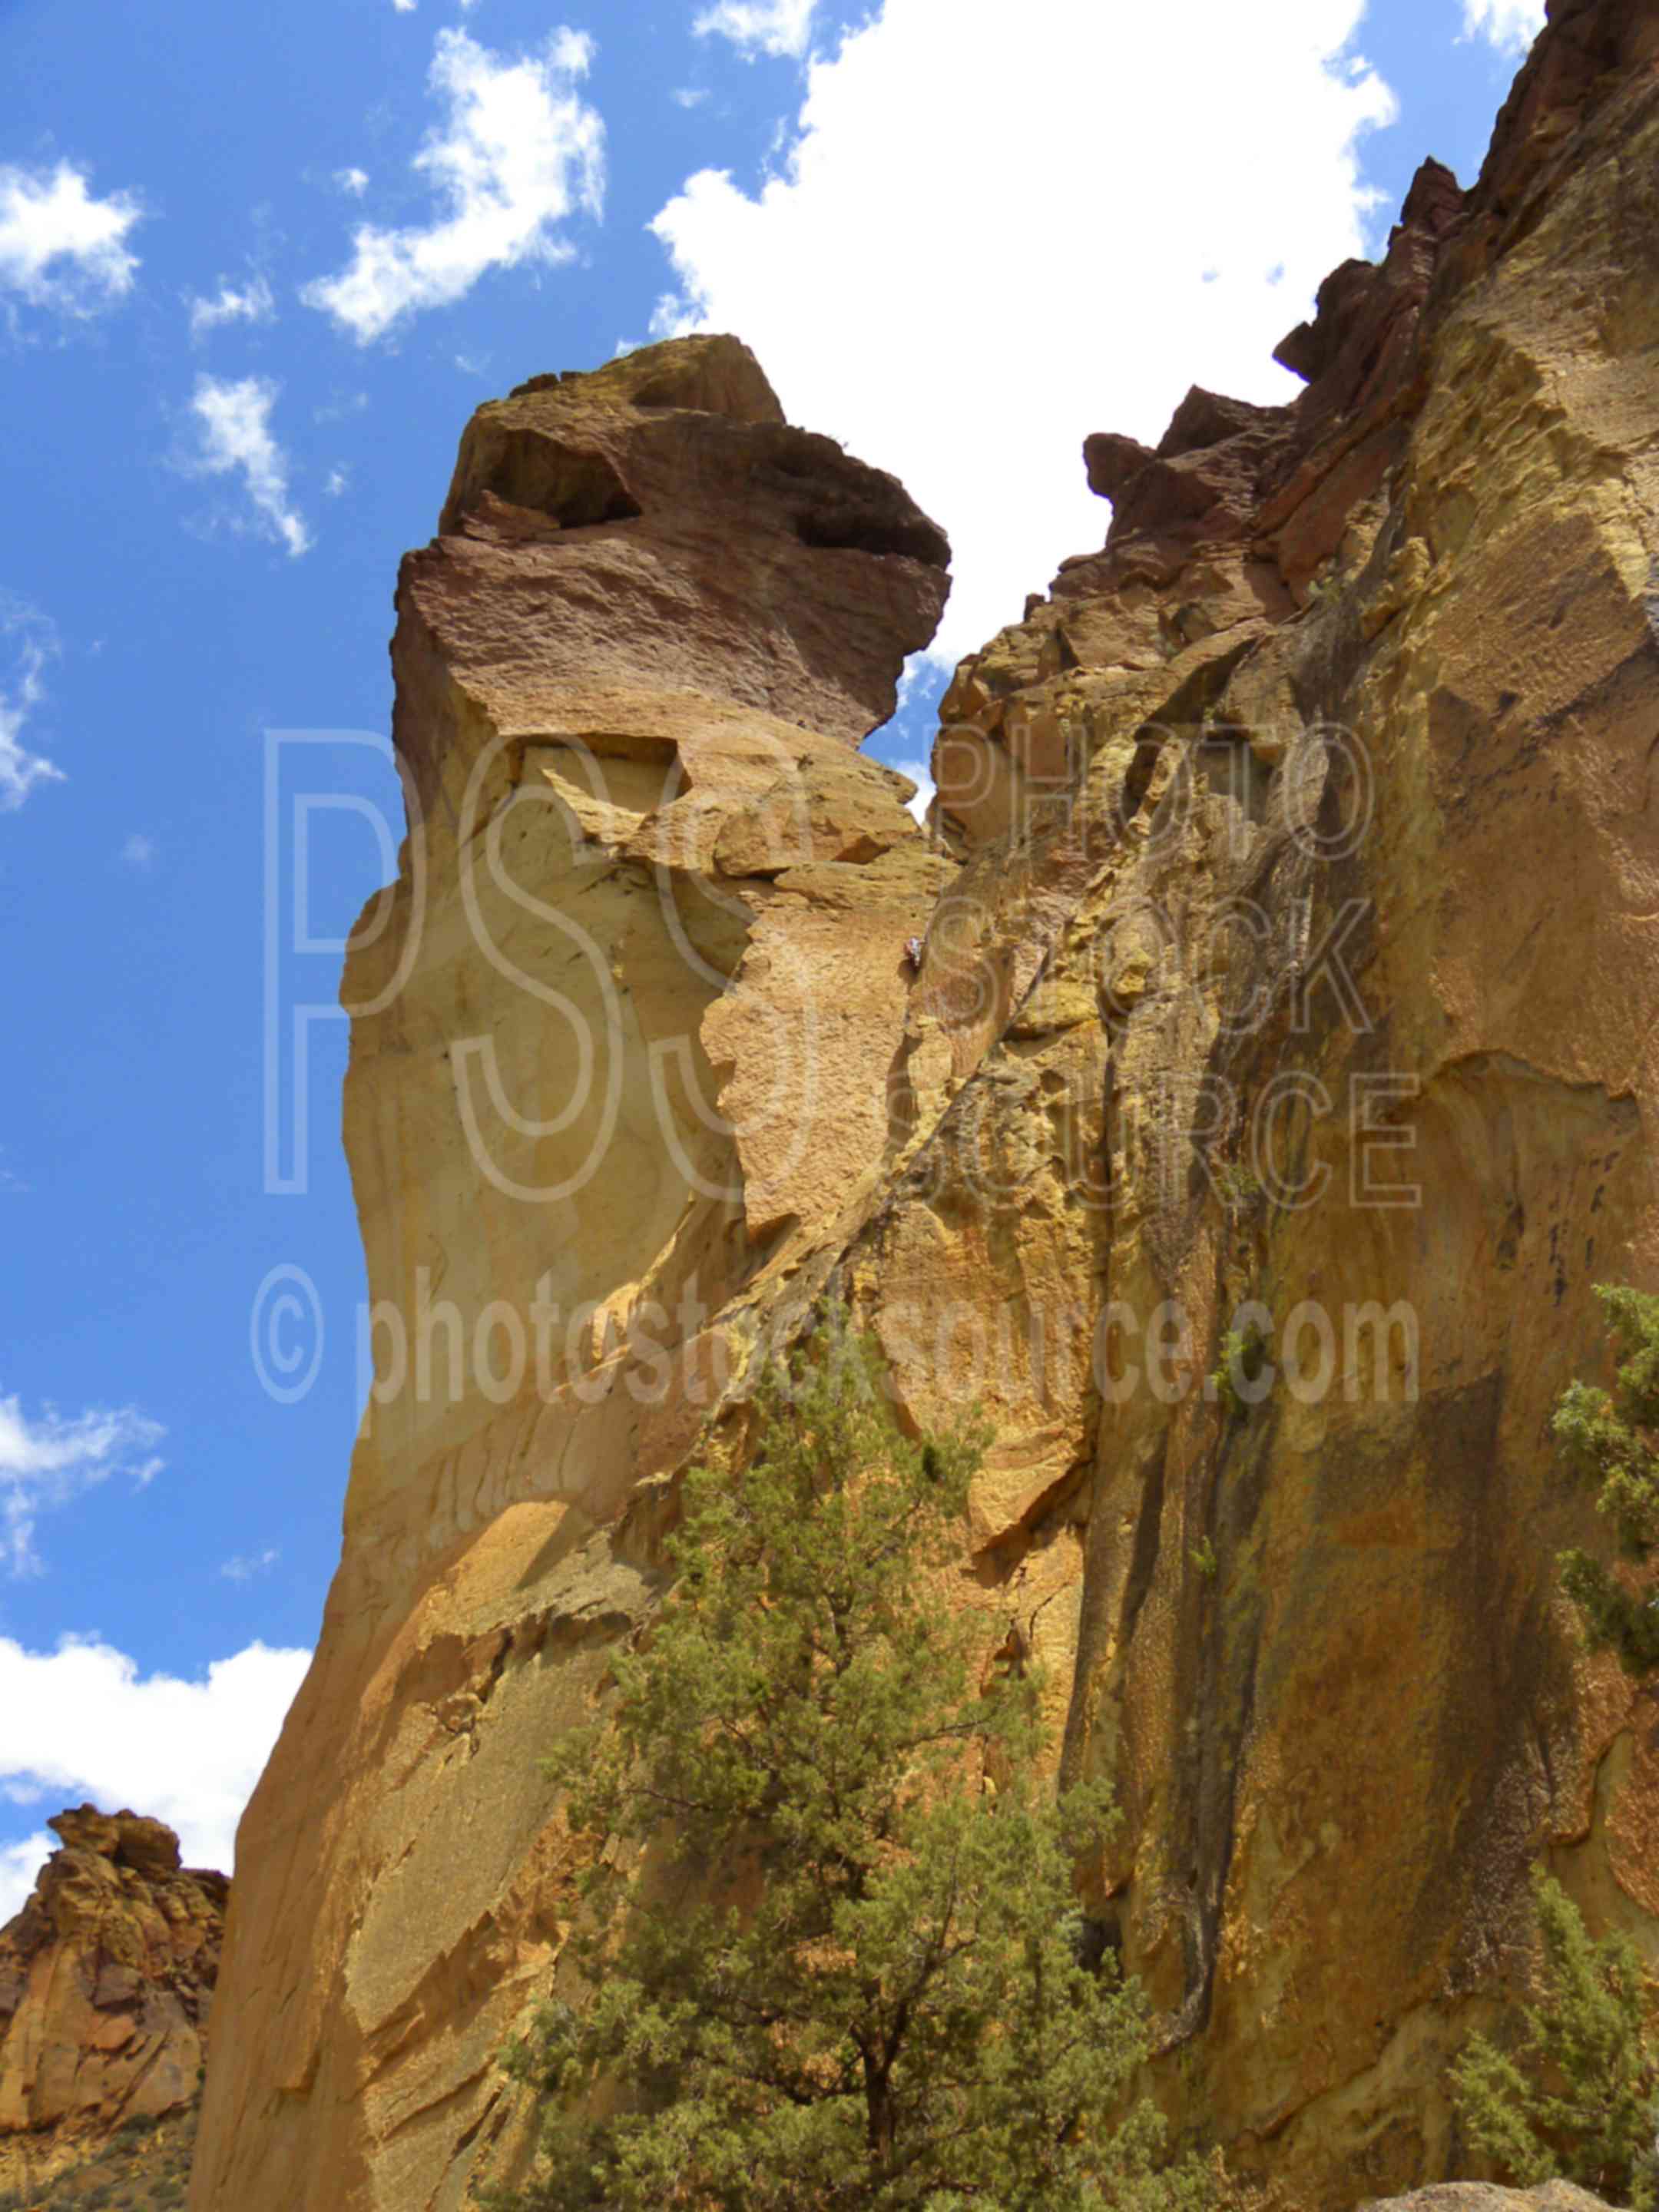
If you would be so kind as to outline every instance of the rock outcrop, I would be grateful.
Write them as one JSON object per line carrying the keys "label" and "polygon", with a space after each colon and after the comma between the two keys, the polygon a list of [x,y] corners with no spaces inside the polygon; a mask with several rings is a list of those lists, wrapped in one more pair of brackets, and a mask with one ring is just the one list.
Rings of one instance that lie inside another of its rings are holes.
{"label": "rock outcrop", "polygon": [[[960,1595],[1045,1666],[1065,1766],[1112,1776],[1126,1815],[1092,1897],[1158,2008],[1157,2087],[1181,2130],[1311,2201],[1347,2205],[1455,2170],[1445,2062],[1512,1990],[1525,1939],[1528,1867],[1546,1858],[1592,1917],[1659,1951],[1659,1747],[1616,1671],[1583,1660],[1555,1590],[1555,1553],[1595,1525],[1548,1443],[1554,1395],[1603,1358],[1594,1283],[1658,1284],[1659,872],[1651,780],[1659,722],[1659,3],[1556,0],[1472,191],[1425,167],[1382,262],[1340,270],[1282,354],[1308,389],[1278,410],[1192,393],[1156,452],[1103,434],[1086,450],[1113,530],[956,678],[935,753],[934,837],[915,833],[896,781],[855,753],[942,601],[944,544],[894,483],[782,422],[758,370],[732,340],[690,341],[523,390],[469,428],[438,543],[404,565],[394,654],[412,825],[398,880],[360,926],[345,978],[355,1034],[345,1116],[377,1310],[375,1390],[352,1469],[343,1559],[316,1662],[246,1821],[192,2212],[462,2212],[472,2179],[522,2163],[525,2121],[493,2063],[502,2036],[550,1982],[571,1907],[570,1847],[535,1757],[599,1692],[611,1652],[657,1602],[675,1481],[706,1418],[738,1407],[760,1352],[836,1290],[879,1336],[906,1419],[932,1426],[975,1402],[997,1431],[966,1530]],[[1254,1403],[1215,1384],[1231,1337]]]}
{"label": "rock outcrop", "polygon": [[96,2154],[117,2130],[187,2112],[198,2100],[229,1884],[222,1874],[182,1869],[178,1837],[161,1822],[125,1812],[105,1816],[88,1804],[49,1822],[60,1838],[21,1913],[0,1930],[0,2194],[30,2195]]}
{"label": "rock outcrop", "polygon": [[953,870],[905,811],[913,787],[855,750],[891,709],[903,661],[931,638],[947,592],[945,541],[893,481],[784,422],[759,368],[732,339],[651,348],[589,376],[538,379],[469,426],[437,542],[405,562],[398,593],[395,733],[415,824],[398,884],[358,930],[344,992],[356,1010],[345,1114],[376,1308],[377,1388],[354,1463],[344,1555],[316,1662],[251,1813],[231,1971],[241,2033],[223,2057],[195,2185],[198,2202],[242,2208],[461,2203],[485,2121],[501,2119],[495,2054],[557,1952],[566,1857],[537,1756],[653,1599],[669,1482],[744,1362],[753,1311],[817,1249],[840,1249],[872,1205],[888,1146],[887,1072],[902,1044],[917,938]]}
{"label": "rock outcrop", "polygon": [[1429,2186],[1376,2205],[1374,2212],[1606,2212],[1605,2201],[1574,2184],[1556,2180],[1526,2189],[1508,2189],[1484,2183],[1451,2183]]}

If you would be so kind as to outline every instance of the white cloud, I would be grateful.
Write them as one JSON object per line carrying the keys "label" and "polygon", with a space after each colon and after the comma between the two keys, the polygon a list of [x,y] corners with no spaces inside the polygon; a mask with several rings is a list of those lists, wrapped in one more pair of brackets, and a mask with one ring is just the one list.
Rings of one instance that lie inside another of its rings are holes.
{"label": "white cloud", "polygon": [[57,1838],[43,1830],[24,1840],[0,1847],[0,1929],[17,1914],[31,1893],[40,1868],[57,1844]]}
{"label": "white cloud", "polygon": [[121,849],[121,857],[125,863],[137,872],[147,873],[153,868],[157,856],[157,848],[154,841],[146,834],[135,832],[126,839]]}
{"label": "white cloud", "polygon": [[675,88],[671,95],[675,103],[684,109],[692,110],[706,102],[709,95],[707,88]]}
{"label": "white cloud", "polygon": [[313,420],[319,423],[349,418],[366,410],[368,405],[368,394],[365,392],[360,392],[313,409]]}
{"label": "white cloud", "polygon": [[126,1473],[144,1485],[162,1466],[154,1451],[165,1432],[159,1425],[132,1409],[94,1409],[66,1418],[49,1406],[33,1420],[24,1413],[19,1397],[0,1398],[0,1556],[9,1559],[14,1574],[38,1567],[33,1536],[40,1513],[67,1503],[76,1493],[118,1473]]}
{"label": "white cloud", "polygon": [[1463,0],[1464,36],[1486,38],[1503,54],[1523,54],[1544,27],[1546,17],[1545,0]]}
{"label": "white cloud", "polygon": [[280,1560],[280,1553],[276,1548],[268,1547],[254,1554],[236,1556],[224,1562],[220,1570],[222,1577],[234,1582],[246,1583],[271,1570]]}
{"label": "white cloud", "polygon": [[[1048,583],[1062,557],[1100,544],[1108,513],[1086,490],[1079,447],[1090,431],[1115,429],[1155,441],[1192,381],[1256,399],[1287,398],[1296,387],[1269,358],[1332,267],[1364,249],[1357,139],[1395,112],[1388,88],[1345,52],[1363,0],[1285,0],[1267,9],[1212,0],[1164,9],[1100,6],[1099,0],[1026,0],[1013,38],[1003,0],[890,0],[811,72],[805,101],[780,173],[752,196],[721,172],[695,174],[654,223],[682,289],[659,312],[657,327],[736,330],[754,347],[792,417],[898,475],[953,538],[957,582],[937,654],[952,659],[1020,615],[1026,593]],[[922,105],[951,118],[950,148],[915,125]],[[1122,92],[1103,113],[1102,87]]]}
{"label": "white cloud", "polygon": [[341,497],[349,488],[349,478],[348,471],[337,466],[331,470],[323,486],[325,495],[331,497]]}
{"label": "white cloud", "polygon": [[28,303],[78,315],[94,312],[130,292],[139,264],[125,241],[143,214],[137,201],[124,192],[100,201],[89,192],[88,175],[65,161],[51,172],[0,165],[0,290],[13,290]]}
{"label": "white cloud", "polygon": [[371,343],[411,313],[460,300],[488,270],[567,261],[574,251],[556,228],[578,209],[597,220],[603,210],[604,123],[577,90],[593,58],[592,40],[567,28],[554,32],[539,54],[508,58],[485,50],[462,30],[447,29],[439,33],[428,81],[434,95],[447,104],[445,122],[430,135],[412,164],[431,184],[441,210],[428,226],[392,229],[364,224],[354,233],[352,262],[340,275],[308,284],[301,295],[362,343]]}
{"label": "white cloud", "polygon": [[60,651],[55,628],[46,617],[21,599],[0,591],[0,814],[17,811],[37,784],[64,781],[62,772],[48,759],[26,750],[21,734],[27,720],[46,700],[45,670]]}
{"label": "white cloud", "polygon": [[335,172],[333,180],[338,189],[349,196],[360,198],[366,192],[370,180],[368,173],[360,167],[353,166]]}
{"label": "white cloud", "polygon": [[693,28],[698,35],[717,34],[726,37],[750,55],[762,52],[773,56],[799,56],[806,51],[817,0],[719,0],[697,17]]}
{"label": "white cloud", "polygon": [[417,0],[393,0],[393,6],[397,12],[404,13],[414,12],[417,4]]}
{"label": "white cloud", "polygon": [[[191,1681],[159,1674],[142,1677],[133,1659],[97,1639],[67,1639],[51,1653],[32,1652],[10,1639],[0,1638],[0,1776],[70,1802],[86,1796],[106,1811],[129,1808],[162,1820],[179,1832],[185,1863],[231,1869],[236,1821],[261,1771],[309,1661],[308,1652],[252,1644]],[[35,1838],[0,1850],[0,1920],[9,1896],[20,1905],[52,1840]]]}
{"label": "white cloud", "polygon": [[304,554],[313,543],[307,526],[290,503],[287,458],[270,432],[270,419],[279,388],[267,380],[252,377],[234,382],[199,376],[191,408],[198,423],[201,446],[193,465],[201,472],[216,475],[240,472],[262,526],[295,557]]}
{"label": "white cloud", "polygon": [[917,786],[915,795],[907,803],[908,810],[919,824],[925,824],[927,811],[936,790],[928,761],[919,758],[904,758],[893,763],[898,772],[907,777]]}
{"label": "white cloud", "polygon": [[222,279],[217,297],[211,299],[193,295],[189,302],[191,339],[199,339],[204,332],[221,325],[240,320],[254,323],[268,321],[275,315],[275,301],[270,284],[263,276],[257,276],[243,289],[238,289]]}

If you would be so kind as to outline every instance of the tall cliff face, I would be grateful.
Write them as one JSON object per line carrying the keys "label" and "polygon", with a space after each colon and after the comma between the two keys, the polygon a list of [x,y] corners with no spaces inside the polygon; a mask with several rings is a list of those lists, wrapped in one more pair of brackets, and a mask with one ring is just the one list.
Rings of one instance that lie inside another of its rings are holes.
{"label": "tall cliff face", "polygon": [[[1311,382],[1295,408],[1254,410],[1194,392],[1155,454],[1110,436],[1088,441],[1091,479],[1116,503],[1111,540],[957,679],[938,774],[963,854],[962,951],[928,957],[907,1042],[937,1075],[917,1114],[932,1189],[865,1235],[851,1267],[879,1306],[939,1274],[938,1196],[1003,1163],[1019,1232],[954,1239],[958,1291],[1020,1316],[1052,1301],[1057,1220],[1105,1326],[1098,1390],[1062,1393],[1072,1426],[1049,1444],[1052,1399],[1036,1379],[996,1407],[1002,1437],[1030,1438],[1031,1470],[986,1516],[1015,1595],[1070,1551],[1063,1597],[1031,1618],[1066,1687],[1067,1758],[1113,1776],[1128,1818],[1102,1884],[1163,2018],[1171,2107],[1319,2201],[1348,2201],[1448,2170],[1444,2066],[1513,1966],[1527,1865],[1547,1857],[1598,1920],[1656,1939],[1656,1744],[1618,1680],[1582,1662],[1554,1593],[1553,1558],[1587,1523],[1547,1433],[1564,1382],[1602,1363],[1592,1284],[1656,1279],[1653,1012],[1659,1000],[1652,751],[1659,730],[1654,528],[1659,10],[1558,5],[1468,199],[1432,165],[1419,175],[1382,264],[1340,270],[1284,354]],[[1243,1419],[1198,1382],[1241,1312],[1264,1328],[1280,1378]],[[1166,1301],[1179,1327],[1161,1395],[1152,1328]],[[966,975],[996,979],[973,1024],[951,1016]],[[939,1370],[917,1362],[914,1411],[933,1415]],[[1100,1161],[1092,1204],[1073,1201],[1078,1156]],[[1082,1138],[1053,1129],[1056,1102],[1083,1103]],[[1288,1339],[1312,1373],[1284,1374]]]}
{"label": "tall cliff face", "polygon": [[[491,2059],[555,1966],[570,1904],[569,1849],[535,1756],[600,1690],[610,1650],[656,1602],[674,1479],[707,1416],[738,1406],[759,1350],[835,1287],[881,1338],[907,1418],[931,1425],[977,1401],[998,1431],[966,1530],[960,1595],[1045,1663],[1065,1763],[1113,1777],[1127,1819],[1091,1882],[1159,2010],[1158,2089],[1182,2125],[1331,2203],[1443,2175],[1452,2155],[1444,2060],[1495,2005],[1523,1928],[1527,1868],[1545,1856],[1593,1912],[1659,1946],[1656,1750],[1620,1681],[1578,1658],[1553,1559],[1590,1518],[1548,1446],[1553,1396],[1601,1357],[1592,1284],[1659,1279],[1653,1143],[1659,895],[1650,758],[1658,729],[1659,3],[1556,0],[1473,192],[1425,168],[1382,264],[1340,270],[1283,354],[1309,388],[1279,410],[1192,393],[1156,453],[1103,434],[1086,451],[1113,532],[956,678],[936,751],[936,836],[915,833],[894,781],[854,750],[938,616],[945,547],[895,484],[781,422],[759,371],[732,341],[692,341],[514,395],[470,426],[437,544],[404,565],[394,658],[413,826],[398,882],[361,926],[345,980],[355,1036],[345,1114],[378,1316],[378,1386],[353,1467],[343,1556],[316,1664],[245,1824],[193,2212],[460,2212],[471,2179],[521,2159],[525,2132]],[[1264,1352],[1244,1408],[1206,1382],[1231,1328]]]}
{"label": "tall cliff face", "polygon": [[187,2112],[198,2099],[228,1884],[221,1874],[182,1869],[178,1838],[161,1822],[125,1812],[105,1816],[88,1804],[49,1823],[61,1839],[21,1912],[0,1931],[0,2193],[22,2201],[97,2153],[118,2129]]}
{"label": "tall cliff face", "polygon": [[353,1466],[343,1556],[317,1661],[249,1816],[251,1899],[230,1941],[238,2037],[222,2058],[196,2197],[223,2207],[458,2204],[501,2106],[494,2057],[557,1952],[568,1868],[556,1814],[536,1765],[550,1732],[580,1715],[611,1648],[653,1602],[665,1486],[743,1363],[753,1313],[820,1248],[839,1251],[870,1210],[887,1148],[886,1074],[904,1035],[908,957],[951,869],[905,811],[911,787],[855,750],[891,709],[903,660],[931,638],[947,590],[945,541],[894,482],[784,422],[763,375],[732,339],[653,348],[587,377],[538,380],[469,426],[437,543],[405,562],[398,594],[396,743],[408,771],[413,828],[398,884],[360,927],[344,989],[356,1012],[345,1118],[371,1271],[380,1377]]}

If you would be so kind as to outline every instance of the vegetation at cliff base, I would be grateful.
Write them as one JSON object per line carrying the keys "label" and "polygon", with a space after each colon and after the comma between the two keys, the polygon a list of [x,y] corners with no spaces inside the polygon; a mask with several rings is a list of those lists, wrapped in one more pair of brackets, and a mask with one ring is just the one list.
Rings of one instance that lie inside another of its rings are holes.
{"label": "vegetation at cliff base", "polygon": [[1612,1523],[1624,1574],[1578,1549],[1562,1555],[1562,1584],[1578,1610],[1592,1650],[1613,1650],[1626,1670],[1639,1679],[1659,1668],[1659,1597],[1634,1585],[1627,1571],[1647,1565],[1659,1543],[1659,1297],[1626,1287],[1601,1286],[1597,1291],[1621,1358],[1612,1393],[1580,1381],[1571,1385],[1559,1402],[1553,1421],[1553,1434],[1571,1464],[1598,1484],[1597,1510]]}
{"label": "vegetation at cliff base", "polygon": [[127,2122],[82,2160],[30,2190],[0,2191],[0,2212],[174,2212],[185,2202],[197,2129],[196,2111],[162,2118]]}
{"label": "vegetation at cliff base", "polygon": [[[1659,2204],[1659,2049],[1648,2035],[1649,1992],[1637,1947],[1618,1934],[1593,1942],[1577,1910],[1558,1882],[1541,1874],[1534,1881],[1540,1949],[1537,2001],[1522,2010],[1523,2033],[1513,2051],[1474,2037],[1451,2072],[1454,2099],[1471,2148],[1522,2187],[1556,2178],[1574,2181],[1610,2201],[1650,2212]],[[1556,1404],[1552,1432],[1568,1462],[1597,1486],[1597,1510],[1612,1525],[1619,1559],[1611,1567],[1579,1549],[1561,1555],[1561,1585],[1577,1609],[1591,1650],[1613,1650],[1627,1672],[1639,1680],[1659,1669],[1659,1603],[1639,1576],[1659,1547],[1659,1297],[1606,1285],[1597,1290],[1620,1359],[1612,1391],[1580,1380],[1571,1384]]]}
{"label": "vegetation at cliff base", "polygon": [[1210,2167],[1166,2162],[1162,2118],[1130,2091],[1148,2047],[1146,2003],[1076,1904],[1075,1868],[1098,1844],[1111,1814],[1098,1790],[1056,1799],[1040,1781],[1039,1683],[991,1650],[1000,1638],[946,1587],[960,1570],[960,1519],[980,1449],[971,1438],[906,1439],[881,1398],[873,1353],[834,1322],[816,1332],[813,1356],[761,1391],[757,1448],[740,1474],[702,1468],[687,1477],[674,1591],[645,1640],[620,1663],[606,1728],[562,1745],[550,1766],[596,1851],[568,2001],[549,2004],[507,2063],[545,2106],[538,2172],[522,2189],[480,2191],[493,2212],[696,2208],[697,2212],[951,2212],[972,2206],[1015,2212],[1183,2212],[1212,2195]]}
{"label": "vegetation at cliff base", "polygon": [[1472,2148],[1522,2187],[1559,2178],[1576,2182],[1612,2203],[1650,2212],[1659,2198],[1659,2171],[1654,2154],[1659,2057],[1646,2034],[1646,1992],[1639,1954],[1629,1939],[1614,1935],[1593,1942],[1577,1910],[1557,1881],[1540,1874],[1534,1885],[1541,1956],[1537,2002],[1524,2008],[1524,2034],[1514,2053],[1501,2051],[1482,2036],[1473,2039],[1452,2071],[1454,2099]]}

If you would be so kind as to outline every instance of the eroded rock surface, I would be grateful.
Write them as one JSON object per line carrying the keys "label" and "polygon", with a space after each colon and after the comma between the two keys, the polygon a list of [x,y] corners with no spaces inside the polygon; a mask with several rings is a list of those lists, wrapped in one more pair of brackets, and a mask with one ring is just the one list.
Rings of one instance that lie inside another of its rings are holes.
{"label": "eroded rock surface", "polygon": [[26,2195],[94,2154],[119,2126],[184,2112],[198,2097],[210,2004],[217,1973],[228,1883],[221,1874],[181,1868],[178,1837],[161,1822],[125,1812],[105,1816],[88,1804],[49,1822],[61,1839],[20,1914],[0,1930],[0,2191]]}
{"label": "eroded rock surface", "polygon": [[[1083,1285],[1073,1364],[992,1395],[1004,1449],[1027,1437],[1030,1461],[986,1488],[981,1528],[1064,1691],[1067,1760],[1113,1776],[1127,1818],[1101,1896],[1160,2011],[1170,2111],[1317,2202],[1343,2202],[1446,2174],[1458,2154],[1443,2089],[1446,2061],[1516,1982],[1529,1863],[1545,1857],[1600,1923],[1656,1943],[1656,1764],[1650,1719],[1611,1668],[1585,1665],[1554,1589],[1554,1556],[1594,1525],[1549,1446],[1548,1414],[1563,1384],[1605,1359],[1592,1285],[1659,1279],[1653,1163],[1659,853],[1650,809],[1659,672],[1652,610],[1658,268],[1649,230],[1659,118],[1659,11],[1557,7],[1467,200],[1432,164],[1419,179],[1382,264],[1340,270],[1285,356],[1313,380],[1294,407],[1263,411],[1192,394],[1158,453],[1091,438],[1091,471],[1119,501],[1105,552],[1067,565],[1048,599],[958,673],[936,761],[943,826],[964,860],[949,938],[931,941],[906,1042],[916,1076],[919,1193],[860,1239],[848,1269],[879,1329],[896,1295],[938,1312],[942,1275],[1030,1334],[1058,1274]],[[1229,1327],[1253,1306],[1278,1356],[1299,1308],[1307,1375],[1238,1419],[1210,1382]],[[943,1371],[923,1337],[908,1403],[936,1419]],[[1151,1334],[1163,1310],[1176,1317],[1160,1394]],[[1009,1202],[975,1205],[990,1161]]]}
{"label": "eroded rock surface", "polygon": [[[1653,1144],[1659,908],[1651,760],[1659,730],[1659,4],[1556,0],[1471,192],[1429,164],[1381,263],[1338,270],[1281,356],[1310,381],[1285,409],[1191,394],[1157,452],[1102,434],[1085,450],[1113,530],[956,678],[935,753],[935,838],[914,833],[896,781],[854,751],[939,611],[943,545],[894,484],[781,422],[758,370],[731,340],[655,349],[586,379],[542,380],[474,420],[436,544],[406,563],[398,596],[397,733],[420,830],[348,965],[355,1036],[345,1115],[375,1298],[380,1387],[354,1461],[343,1560],[317,1662],[246,1822],[226,1973],[236,2030],[215,2053],[193,2212],[462,2212],[472,2179],[522,2164],[525,2119],[491,2063],[502,2036],[552,1978],[571,1904],[569,1844],[534,1763],[657,1600],[675,1479],[709,1413],[739,1405],[758,1346],[839,1289],[880,1336],[908,1418],[931,1425],[975,1402],[997,1429],[973,1502],[957,1595],[1048,1668],[1057,1757],[1114,1779],[1126,1817],[1091,1893],[1158,2008],[1156,2087],[1182,2132],[1333,2208],[1443,2178],[1457,2162],[1444,2066],[1516,1987],[1532,1863],[1545,1858],[1590,1914],[1659,1950],[1652,1720],[1611,1668],[1583,1661],[1555,1590],[1555,1554],[1595,1527],[1547,1435],[1555,1395],[1603,1358],[1595,1282],[1659,1283]],[[1208,1378],[1248,1316],[1272,1353],[1262,1402],[1237,1411]]]}
{"label": "eroded rock surface", "polygon": [[1415,2191],[1376,2206],[1376,2212],[1605,2212],[1604,2201],[1574,2184],[1556,2180],[1522,2190],[1473,2182],[1442,2184]]}
{"label": "eroded rock surface", "polygon": [[589,376],[538,380],[469,426],[437,541],[404,562],[398,594],[396,734],[416,824],[398,883],[360,927],[344,992],[356,1012],[345,1117],[375,1300],[380,1385],[354,1462],[344,1557],[316,1664],[250,1815],[252,1899],[231,1940],[247,2033],[226,2056],[198,2164],[198,2201],[237,2207],[459,2204],[501,2106],[495,2054],[557,1954],[569,1856],[536,1763],[551,1730],[574,1717],[658,1589],[663,1490],[744,1364],[758,1307],[869,1212],[888,1146],[887,1074],[902,1038],[917,937],[954,869],[906,812],[911,786],[855,750],[892,708],[903,659],[929,641],[947,592],[945,541],[894,481],[787,424],[747,349],[718,337],[650,349]]}

